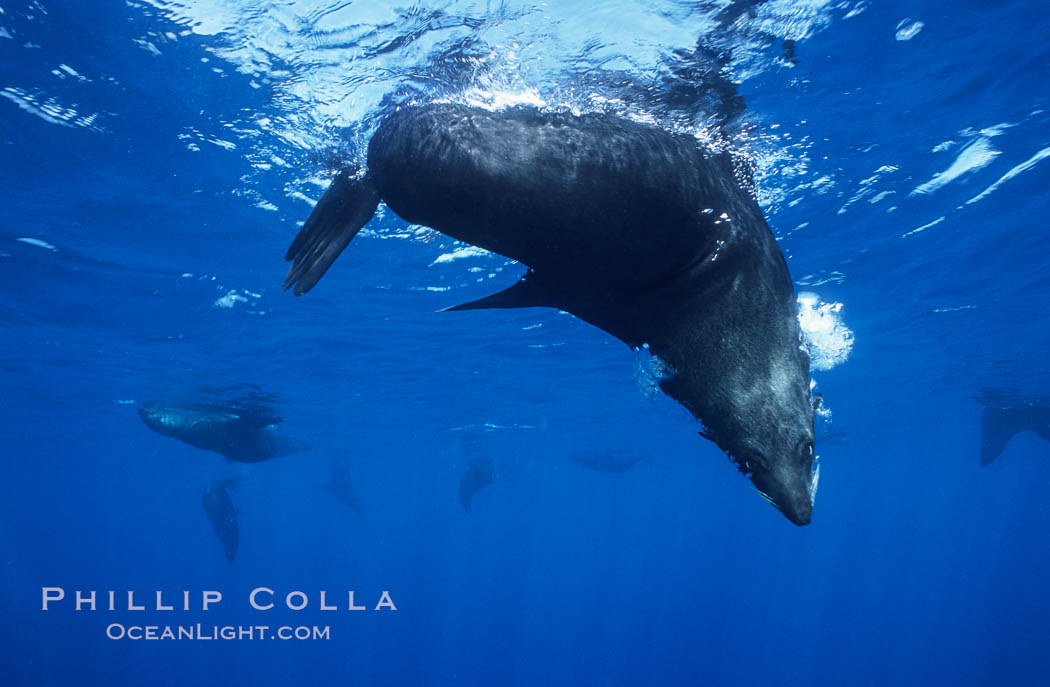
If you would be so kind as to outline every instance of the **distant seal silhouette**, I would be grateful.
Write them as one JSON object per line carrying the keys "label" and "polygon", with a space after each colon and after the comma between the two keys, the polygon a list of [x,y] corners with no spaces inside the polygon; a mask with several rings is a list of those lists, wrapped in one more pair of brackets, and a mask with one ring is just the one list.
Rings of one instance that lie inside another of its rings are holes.
{"label": "distant seal silhouette", "polygon": [[645,345],[668,366],[660,387],[702,421],[703,435],[716,443],[774,506],[797,525],[809,524],[815,492],[813,407],[809,398],[809,358],[800,346],[796,301],[786,262],[754,199],[738,185],[729,156],[702,149],[694,138],[610,115],[546,112],[529,108],[490,111],[449,103],[402,108],[382,121],[367,147],[367,170],[340,170],[285,254],[292,264],[283,285],[300,295],[310,290],[374,213],[380,200],[406,221],[428,226],[456,239],[517,260],[529,268],[521,280],[501,292],[445,310],[547,306],[567,311],[637,348]]}
{"label": "distant seal silhouette", "polygon": [[149,405],[139,408],[140,419],[152,430],[163,435],[172,437],[197,448],[218,453],[233,461],[245,463],[254,463],[308,449],[308,445],[295,439],[274,433],[270,427],[284,421],[280,417],[250,412],[241,409],[202,405],[178,406]]}

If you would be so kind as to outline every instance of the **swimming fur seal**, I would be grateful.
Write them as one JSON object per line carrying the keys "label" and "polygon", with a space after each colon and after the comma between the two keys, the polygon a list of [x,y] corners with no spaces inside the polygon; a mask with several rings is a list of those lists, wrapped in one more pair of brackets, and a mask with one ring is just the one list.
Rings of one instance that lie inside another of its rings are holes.
{"label": "swimming fur seal", "polygon": [[312,288],[382,202],[406,221],[429,226],[449,236],[521,262],[529,268],[520,281],[501,292],[445,310],[547,306],[567,311],[637,348],[645,345],[668,366],[660,387],[702,421],[705,435],[727,453],[767,499],[797,525],[809,524],[815,491],[813,406],[809,398],[809,358],[800,346],[796,301],[786,262],[755,200],[738,185],[729,156],[702,149],[694,138],[606,114],[576,115],[525,108],[491,111],[451,103],[406,107],[385,118],[373,136],[367,150],[367,170],[342,170],[325,192],[286,253],[292,264],[283,285],[299,296]]}

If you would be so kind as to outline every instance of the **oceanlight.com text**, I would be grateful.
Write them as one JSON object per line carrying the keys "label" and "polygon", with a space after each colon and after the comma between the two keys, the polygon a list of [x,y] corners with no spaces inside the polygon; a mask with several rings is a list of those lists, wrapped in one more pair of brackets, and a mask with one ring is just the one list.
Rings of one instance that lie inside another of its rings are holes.
{"label": "oceanlight.com text", "polygon": [[326,641],[330,639],[330,626],[280,626],[256,625],[224,626],[195,624],[189,625],[124,625],[120,623],[112,623],[106,627],[106,635],[110,640],[185,641],[244,641],[267,640],[302,641]]}

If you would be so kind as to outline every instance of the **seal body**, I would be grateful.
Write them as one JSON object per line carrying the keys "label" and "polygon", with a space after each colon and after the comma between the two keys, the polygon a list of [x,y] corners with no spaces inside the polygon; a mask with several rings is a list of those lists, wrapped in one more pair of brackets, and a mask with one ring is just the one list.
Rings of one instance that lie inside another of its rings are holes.
{"label": "seal body", "polygon": [[353,235],[367,222],[380,199],[402,218],[521,262],[529,268],[522,280],[502,292],[448,310],[543,306],[566,310],[636,348],[645,345],[666,364],[669,374],[660,386],[702,421],[705,435],[726,451],[766,497],[797,525],[809,523],[814,492],[813,409],[809,397],[809,360],[800,346],[795,297],[786,262],[754,199],[738,185],[729,157],[704,150],[692,138],[610,115],[553,113],[524,108],[496,112],[445,103],[403,109],[384,120],[368,145],[368,171],[338,175],[285,256],[294,261],[284,285],[301,294],[313,286]]}

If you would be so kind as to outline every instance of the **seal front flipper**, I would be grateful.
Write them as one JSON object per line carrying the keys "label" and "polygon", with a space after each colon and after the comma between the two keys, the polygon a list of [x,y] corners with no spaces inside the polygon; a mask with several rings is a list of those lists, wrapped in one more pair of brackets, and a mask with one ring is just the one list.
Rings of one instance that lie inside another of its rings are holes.
{"label": "seal front flipper", "polygon": [[283,283],[285,291],[294,285],[294,294],[298,296],[308,292],[324,274],[348,244],[373,216],[381,199],[370,176],[357,170],[341,170],[319,201],[288,249],[285,259],[293,262]]}
{"label": "seal front flipper", "polygon": [[481,309],[541,307],[555,307],[549,291],[531,269],[518,282],[503,290],[485,297],[458,305],[444,308],[437,311],[437,313]]}

